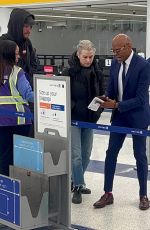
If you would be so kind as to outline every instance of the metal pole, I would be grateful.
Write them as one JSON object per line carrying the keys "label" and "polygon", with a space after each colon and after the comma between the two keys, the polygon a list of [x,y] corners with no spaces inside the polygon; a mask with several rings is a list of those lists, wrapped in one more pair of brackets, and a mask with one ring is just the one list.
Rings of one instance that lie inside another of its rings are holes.
{"label": "metal pole", "polygon": [[[147,137],[147,141],[146,145],[147,151],[146,149],[147,154],[148,166],[148,171],[150,171],[150,137]],[[149,125],[148,130],[150,130],[150,126]]]}

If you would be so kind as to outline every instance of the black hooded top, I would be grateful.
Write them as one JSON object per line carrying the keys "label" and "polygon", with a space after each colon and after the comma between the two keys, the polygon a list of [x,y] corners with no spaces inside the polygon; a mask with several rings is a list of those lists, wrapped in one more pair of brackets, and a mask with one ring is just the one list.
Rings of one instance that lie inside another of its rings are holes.
{"label": "black hooded top", "polygon": [[0,39],[4,39],[15,41],[19,47],[20,57],[18,64],[25,72],[27,76],[27,79],[30,81],[31,85],[32,86],[33,86],[32,77],[34,71],[37,67],[36,64],[36,60],[35,53],[33,49],[31,41],[29,39],[25,39],[23,36],[23,27],[29,16],[33,25],[34,19],[35,19],[33,15],[26,11],[27,10],[16,8],[18,9],[13,9],[10,15],[9,21],[8,24],[8,32],[0,37]]}
{"label": "black hooded top", "polygon": [[103,109],[99,108],[97,112],[92,111],[88,109],[88,106],[94,97],[99,96],[104,94],[104,90],[103,81],[104,78],[96,60],[97,59],[94,59],[92,65],[89,67],[82,67],[78,58],[76,54],[76,52],[74,52],[68,62],[69,66],[69,68],[67,68],[63,71],[62,75],[66,76],[70,76],[71,86],[71,119],[74,120],[89,122],[95,122],[98,120]]}

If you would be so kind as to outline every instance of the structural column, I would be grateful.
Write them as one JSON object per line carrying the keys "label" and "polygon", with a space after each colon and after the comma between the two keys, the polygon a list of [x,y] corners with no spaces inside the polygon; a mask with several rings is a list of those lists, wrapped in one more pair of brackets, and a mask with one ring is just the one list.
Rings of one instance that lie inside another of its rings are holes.
{"label": "structural column", "polygon": [[0,8],[0,36],[4,33],[8,32],[7,31],[7,26],[10,14],[12,10],[12,9],[1,7]]}

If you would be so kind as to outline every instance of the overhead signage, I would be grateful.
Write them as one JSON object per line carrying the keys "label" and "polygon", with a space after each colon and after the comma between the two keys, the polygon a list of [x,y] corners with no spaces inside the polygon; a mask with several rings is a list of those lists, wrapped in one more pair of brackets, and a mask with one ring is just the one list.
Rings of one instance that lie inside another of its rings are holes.
{"label": "overhead signage", "polygon": [[48,65],[44,66],[44,72],[47,73],[53,73],[54,71],[54,67],[52,66],[46,66]]}
{"label": "overhead signage", "polygon": [[36,97],[37,105],[37,115],[38,113],[37,122],[37,132],[43,133],[46,127],[47,128],[58,130],[59,134],[63,137],[67,137],[67,122],[66,101],[66,83],[65,81],[57,80],[53,80],[37,79],[37,95],[36,93],[37,99]]}
{"label": "overhead signage", "polygon": [[105,59],[105,66],[111,66],[112,59]]}

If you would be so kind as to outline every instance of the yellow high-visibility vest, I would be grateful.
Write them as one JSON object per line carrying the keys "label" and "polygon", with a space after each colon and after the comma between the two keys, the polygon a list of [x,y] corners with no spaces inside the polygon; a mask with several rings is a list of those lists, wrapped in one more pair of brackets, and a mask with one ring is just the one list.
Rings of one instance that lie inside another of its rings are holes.
{"label": "yellow high-visibility vest", "polygon": [[[0,96],[0,105],[13,105],[13,103],[16,107],[16,111],[19,112],[25,112],[24,105],[24,104],[28,105],[27,101],[22,98],[19,93],[16,86],[18,77],[18,74],[21,69],[20,67],[16,66],[14,66],[10,75],[9,78],[10,94],[12,95],[8,96]],[[25,118],[23,117],[19,117],[18,115],[17,119],[17,123],[18,125],[25,124]]]}

